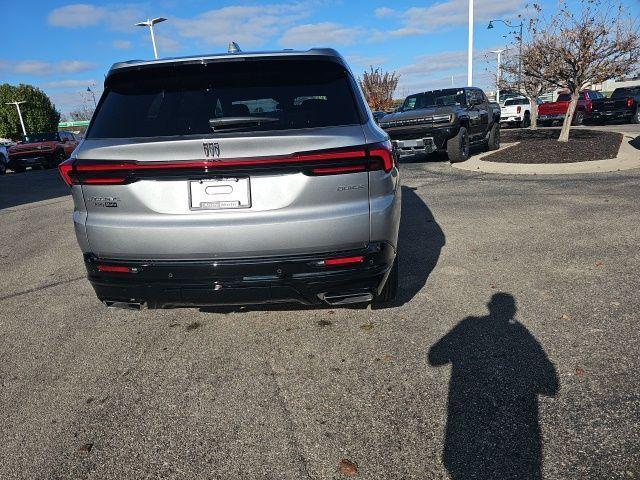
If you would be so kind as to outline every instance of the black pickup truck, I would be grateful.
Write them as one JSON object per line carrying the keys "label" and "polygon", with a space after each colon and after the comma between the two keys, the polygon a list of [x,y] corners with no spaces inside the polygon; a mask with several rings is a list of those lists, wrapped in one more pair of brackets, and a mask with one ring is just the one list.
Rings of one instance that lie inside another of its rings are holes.
{"label": "black pickup truck", "polygon": [[585,122],[602,124],[609,120],[624,120],[636,124],[640,124],[640,86],[628,87],[618,88],[614,90],[610,98],[602,98],[591,101],[591,107],[586,111]]}
{"label": "black pickup truck", "polygon": [[500,147],[500,108],[498,104],[490,102],[482,90],[474,87],[461,87],[423,92],[408,96],[399,111],[383,117],[378,124],[389,134],[399,155],[403,156],[421,152],[430,153],[437,150],[446,151],[451,162],[465,161],[468,157],[470,146],[484,144],[491,151]]}

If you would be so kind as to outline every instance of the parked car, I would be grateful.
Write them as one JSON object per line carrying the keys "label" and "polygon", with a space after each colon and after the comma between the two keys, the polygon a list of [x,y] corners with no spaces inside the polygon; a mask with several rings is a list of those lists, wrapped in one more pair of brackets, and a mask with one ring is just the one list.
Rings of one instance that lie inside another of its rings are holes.
{"label": "parked car", "polygon": [[9,159],[8,150],[14,143],[8,140],[9,139],[4,139],[0,138],[0,175],[5,174],[8,167]]}
{"label": "parked car", "polygon": [[501,109],[501,123],[512,126],[525,127],[525,128],[529,126],[531,121],[531,105],[530,100],[524,97],[517,97],[506,100]]}
{"label": "parked car", "polygon": [[379,122],[383,117],[387,115],[387,113],[383,111],[372,111],[373,116],[376,122],[380,123]]}
{"label": "parked car", "polygon": [[23,138],[22,142],[9,148],[9,167],[16,172],[23,172],[29,167],[53,168],[69,157],[78,144],[73,132],[60,132],[43,133],[29,134]]}
{"label": "parked car", "polygon": [[[555,122],[563,122],[571,100],[571,94],[567,93],[561,93],[555,102],[546,102],[539,105],[538,112],[538,121],[541,126],[550,126]],[[591,90],[583,90],[580,94],[577,106],[573,116],[572,125],[582,125],[586,114],[592,107],[592,101],[603,98],[602,93]]]}
{"label": "parked car", "polygon": [[640,124],[640,86],[630,87],[618,88],[614,90],[610,98],[601,98],[592,101],[592,107],[586,114],[585,121],[596,123],[603,123],[609,120],[623,120],[631,123]]}
{"label": "parked car", "polygon": [[72,157],[59,166],[63,179],[70,185],[75,203],[75,229],[91,283],[99,299],[109,306],[136,308],[289,302],[331,305],[393,302],[398,284],[397,246],[401,206],[399,172],[388,135],[377,126],[344,59],[331,48],[302,51],[241,53],[116,63],[106,75],[104,92],[85,138]]}
{"label": "parked car", "polygon": [[484,144],[491,150],[499,149],[500,135],[500,108],[498,104],[490,102],[480,88],[462,87],[424,92],[408,96],[399,112],[385,116],[379,124],[388,133],[400,155],[411,155],[419,152],[430,153],[437,150],[446,151],[451,163],[468,159],[470,146]]}

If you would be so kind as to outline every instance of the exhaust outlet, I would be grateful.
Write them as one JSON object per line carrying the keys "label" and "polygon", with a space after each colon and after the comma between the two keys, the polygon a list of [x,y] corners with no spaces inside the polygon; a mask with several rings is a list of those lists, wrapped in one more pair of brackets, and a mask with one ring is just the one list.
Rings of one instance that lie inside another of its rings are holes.
{"label": "exhaust outlet", "polygon": [[367,291],[356,291],[354,292],[342,292],[344,293],[331,292],[320,294],[319,298],[331,305],[344,305],[362,303],[370,303],[373,299],[373,294]]}
{"label": "exhaust outlet", "polygon": [[131,310],[141,310],[145,308],[145,304],[140,302],[128,302],[116,301],[104,300],[103,302],[106,307],[111,308]]}

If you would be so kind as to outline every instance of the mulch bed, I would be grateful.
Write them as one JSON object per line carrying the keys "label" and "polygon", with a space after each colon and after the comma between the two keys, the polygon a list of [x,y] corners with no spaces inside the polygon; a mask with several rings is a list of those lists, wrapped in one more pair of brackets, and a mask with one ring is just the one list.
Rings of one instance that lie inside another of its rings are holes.
{"label": "mulch bed", "polygon": [[567,163],[611,159],[617,156],[623,137],[620,133],[589,130],[571,130],[569,143],[562,143],[557,141],[561,129],[546,129],[538,130],[521,129],[510,131],[501,130],[501,143],[521,142],[519,144],[486,156],[482,160],[493,162],[532,164]]}

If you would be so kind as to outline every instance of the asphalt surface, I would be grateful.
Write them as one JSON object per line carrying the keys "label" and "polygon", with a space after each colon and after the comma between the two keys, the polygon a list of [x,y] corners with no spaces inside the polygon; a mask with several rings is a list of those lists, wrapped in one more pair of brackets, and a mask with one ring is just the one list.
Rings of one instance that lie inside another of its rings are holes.
{"label": "asphalt surface", "polygon": [[640,348],[639,344],[640,282],[640,171],[562,177],[511,177],[463,172],[431,159],[402,164],[403,210],[400,245],[401,305],[390,309],[185,309],[136,312],[106,309],[96,299],[85,277],[71,222],[73,205],[55,171],[37,171],[0,177],[0,479],[67,478],[79,479],[200,478],[231,479],[343,479],[338,467],[344,458],[358,465],[358,479],[640,479]]}

